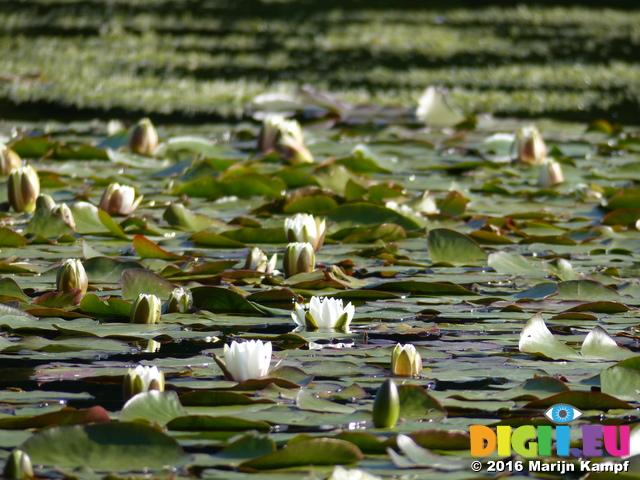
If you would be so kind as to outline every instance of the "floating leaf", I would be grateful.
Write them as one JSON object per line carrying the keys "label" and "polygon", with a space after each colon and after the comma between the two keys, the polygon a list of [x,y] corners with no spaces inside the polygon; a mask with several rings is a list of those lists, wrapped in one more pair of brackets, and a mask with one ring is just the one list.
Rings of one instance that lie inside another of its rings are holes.
{"label": "floating leaf", "polygon": [[193,232],[213,227],[222,227],[224,223],[200,213],[195,213],[187,209],[182,204],[170,204],[163,214],[163,219],[171,226],[184,230]]}
{"label": "floating leaf", "polygon": [[602,301],[615,301],[619,299],[619,294],[613,289],[595,281],[589,280],[577,280],[558,283],[558,293],[553,298],[560,300],[574,300],[591,301],[595,299]]}
{"label": "floating leaf", "polygon": [[87,294],[82,299],[79,306],[81,311],[86,314],[104,316],[112,316],[129,317],[131,308],[131,304],[124,300],[116,298],[110,298],[102,299],[94,294]]}
{"label": "floating leaf", "polygon": [[467,199],[460,193],[454,190],[452,190],[447,193],[446,197],[439,202],[438,207],[440,213],[453,216],[460,216],[465,212],[467,203]]}
{"label": "floating leaf", "polygon": [[502,251],[498,252],[492,253],[488,255],[488,265],[499,273],[510,274],[512,275],[539,274],[541,270],[531,263],[524,257],[522,255],[512,254]]}
{"label": "floating leaf", "polygon": [[25,246],[28,242],[27,238],[7,227],[0,227],[0,247],[10,247],[19,248]]}
{"label": "floating leaf", "polygon": [[231,290],[224,288],[203,286],[205,287],[196,287],[191,289],[194,307],[200,309],[206,310],[217,313],[237,313],[235,314],[247,313],[257,315],[265,315],[258,307],[241,295]]}
{"label": "floating leaf", "polygon": [[148,270],[140,269],[128,269],[122,272],[121,280],[122,290],[122,295],[123,299],[130,300],[137,298],[142,293],[155,295],[162,300],[167,300],[171,294],[175,286],[162,277]]}
{"label": "floating leaf", "polygon": [[341,228],[352,226],[378,226],[382,224],[394,224],[399,226],[406,230],[417,230],[421,228],[415,221],[389,208],[371,204],[363,203],[354,203],[356,204],[342,205],[326,213],[328,219],[339,224]]}
{"label": "floating leaf", "polygon": [[274,403],[270,400],[266,399],[255,399],[241,393],[217,391],[210,391],[198,391],[190,392],[180,396],[180,401],[183,406],[210,406],[247,405],[259,403]]}
{"label": "floating leaf", "polygon": [[132,421],[140,418],[155,422],[163,426],[172,420],[179,417],[185,416],[187,412],[182,406],[175,391],[171,391],[161,392],[157,390],[150,390],[135,395],[126,402],[120,415],[120,422]]}
{"label": "floating leaf", "polygon": [[611,336],[600,326],[596,325],[592,331],[588,334],[583,343],[581,349],[581,354],[586,357],[591,357],[612,360],[619,360],[631,357],[633,353],[627,348],[619,346]]}
{"label": "floating leaf", "polygon": [[397,468],[427,468],[448,471],[465,470],[468,466],[468,461],[464,460],[455,460],[447,456],[438,455],[420,446],[410,437],[406,435],[397,435],[396,442],[398,447],[407,457],[402,457],[390,448],[387,451],[392,461]]}
{"label": "floating leaf", "polygon": [[290,445],[284,448],[240,464],[240,469],[261,470],[269,470],[311,465],[337,465],[354,463],[363,459],[362,452],[354,445],[343,440],[324,438],[317,438]]}
{"label": "floating leaf", "polygon": [[34,464],[69,467],[87,466],[97,471],[140,471],[148,469],[159,469],[167,465],[179,467],[185,464],[188,459],[177,442],[157,429],[141,423],[116,422],[84,426],[67,426],[50,428],[36,433],[18,448],[29,454]]}
{"label": "floating leaf", "polygon": [[248,246],[246,244],[215,233],[201,231],[192,235],[189,239],[198,245],[214,248],[243,248]]}
{"label": "floating leaf", "polygon": [[192,415],[176,418],[167,423],[168,430],[183,431],[241,431],[254,430],[266,432],[271,430],[271,426],[267,422],[250,420],[236,417],[217,417],[201,415]]}
{"label": "floating leaf", "polygon": [[53,426],[99,423],[110,422],[110,417],[107,411],[101,406],[95,406],[87,409],[77,409],[70,407],[64,407],[58,411],[30,417],[7,417],[0,419],[0,429],[9,429],[7,430],[38,428],[38,429]]}
{"label": "floating leaf", "polygon": [[353,407],[336,403],[326,399],[316,397],[315,395],[301,388],[296,397],[296,405],[302,410],[307,410],[319,412],[342,413],[349,414],[355,411]]}
{"label": "floating leaf", "polygon": [[581,410],[597,410],[624,409],[626,410],[634,408],[630,404],[600,392],[590,391],[570,391],[560,393],[544,399],[530,402],[524,406],[524,408],[545,409],[557,404],[567,404],[575,407]]}
{"label": "floating leaf", "polygon": [[640,397],[640,371],[636,369],[630,368],[617,364],[605,369],[600,372],[600,384],[602,393],[607,394],[625,400],[631,400],[637,402]]}
{"label": "floating leaf", "polygon": [[121,226],[106,212],[102,210],[98,210],[98,217],[103,226],[109,231],[117,238],[129,241],[130,239],[125,233]]}
{"label": "floating leaf", "polygon": [[487,261],[488,255],[475,241],[466,235],[453,230],[441,228],[428,231],[427,244],[431,260],[435,263],[443,262],[456,264],[483,263]]}
{"label": "floating leaf", "polygon": [[519,348],[521,352],[541,355],[553,359],[573,359],[580,358],[580,355],[570,347],[556,339],[547,327],[541,314],[537,313],[530,318],[525,325],[520,335]]}
{"label": "floating leaf", "polygon": [[135,262],[125,262],[121,260],[102,256],[90,258],[83,262],[84,267],[90,282],[91,283],[119,283],[123,272],[129,269],[142,269],[142,264]]}
{"label": "floating leaf", "polygon": [[141,259],[150,258],[155,258],[169,261],[187,259],[188,257],[181,255],[174,254],[162,248],[157,244],[142,235],[135,234],[133,240],[133,246],[136,252]]}
{"label": "floating leaf", "polygon": [[398,387],[400,402],[400,417],[405,418],[429,418],[434,416],[442,416],[445,412],[444,407],[424,389],[417,385],[403,384]]}

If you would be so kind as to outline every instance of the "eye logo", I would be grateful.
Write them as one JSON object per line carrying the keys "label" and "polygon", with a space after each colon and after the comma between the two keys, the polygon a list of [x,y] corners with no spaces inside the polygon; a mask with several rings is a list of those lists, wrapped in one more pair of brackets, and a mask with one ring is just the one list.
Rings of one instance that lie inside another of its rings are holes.
{"label": "eye logo", "polygon": [[563,404],[557,404],[545,410],[544,414],[547,418],[555,423],[559,423],[562,424],[570,422],[582,416],[582,412],[579,410],[569,405]]}

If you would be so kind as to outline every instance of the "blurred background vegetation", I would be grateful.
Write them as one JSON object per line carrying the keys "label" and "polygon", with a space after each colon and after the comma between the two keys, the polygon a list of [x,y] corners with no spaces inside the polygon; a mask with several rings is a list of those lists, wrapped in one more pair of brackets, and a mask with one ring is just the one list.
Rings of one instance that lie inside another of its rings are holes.
{"label": "blurred background vegetation", "polygon": [[640,10],[637,2],[605,1],[539,1],[534,3],[453,1],[238,0],[0,0],[0,118],[33,119],[137,118],[148,114],[157,121],[201,122],[243,117],[247,103],[259,92],[292,92],[305,84],[334,93],[338,98],[357,104],[392,105],[410,109],[426,86],[441,85],[450,88],[454,104],[468,112],[518,116],[545,116],[583,121],[599,118],[628,123],[640,123]]}

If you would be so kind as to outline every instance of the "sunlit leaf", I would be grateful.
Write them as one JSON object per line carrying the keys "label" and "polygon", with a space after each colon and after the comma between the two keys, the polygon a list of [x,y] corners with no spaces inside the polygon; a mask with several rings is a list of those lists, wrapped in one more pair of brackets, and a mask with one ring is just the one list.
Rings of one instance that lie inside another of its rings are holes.
{"label": "sunlit leaf", "polygon": [[34,463],[52,466],[81,467],[86,466],[99,471],[141,471],[147,469],[158,469],[166,465],[181,467],[188,459],[176,441],[155,428],[139,423],[116,422],[84,426],[79,425],[50,428],[36,433],[18,448],[28,453]]}

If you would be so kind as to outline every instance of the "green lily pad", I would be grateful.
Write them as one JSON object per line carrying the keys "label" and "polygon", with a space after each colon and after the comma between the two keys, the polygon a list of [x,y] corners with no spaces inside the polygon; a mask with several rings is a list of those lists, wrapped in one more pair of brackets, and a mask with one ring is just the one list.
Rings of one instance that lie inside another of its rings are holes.
{"label": "green lily pad", "polygon": [[195,391],[180,395],[180,403],[185,406],[217,406],[240,405],[250,405],[258,403],[274,403],[268,399],[255,399],[243,394],[234,392],[212,391]]}
{"label": "green lily pad", "polygon": [[136,252],[141,259],[150,258],[155,258],[169,261],[178,260],[182,260],[189,257],[172,253],[164,249],[157,244],[142,235],[135,234],[133,240],[133,246]]}
{"label": "green lily pad", "polygon": [[203,286],[205,287],[196,287],[191,289],[193,300],[193,304],[195,308],[206,310],[217,313],[234,313],[239,314],[246,313],[263,316],[264,312],[251,302],[241,295],[231,290],[224,288]]}
{"label": "green lily pad", "polygon": [[541,355],[553,359],[575,359],[580,358],[580,355],[570,347],[555,338],[551,332],[547,327],[541,314],[537,313],[528,320],[523,329],[520,336],[519,348],[521,352]]}
{"label": "green lily pad", "polygon": [[179,229],[194,232],[214,227],[218,227],[222,228],[225,224],[213,218],[203,214],[190,211],[181,204],[170,204],[163,214],[163,219],[170,225]]}
{"label": "green lily pad", "polygon": [[592,301],[595,299],[602,301],[616,301],[620,298],[618,293],[613,289],[595,281],[589,280],[575,280],[573,281],[559,282],[557,295],[554,295],[554,298],[560,300],[573,300]]}
{"label": "green lily pad", "polygon": [[441,228],[428,231],[427,244],[431,260],[435,263],[443,262],[457,264],[466,264],[485,263],[488,258],[487,253],[472,239],[468,236],[453,230]]}
{"label": "green lily pad", "polygon": [[156,295],[162,300],[167,300],[175,287],[174,285],[162,277],[148,270],[142,269],[128,269],[123,271],[121,276],[122,294],[123,299],[128,300],[132,300],[138,297],[138,295],[143,293]]}
{"label": "green lily pad", "polygon": [[181,404],[176,393],[172,391],[161,392],[156,390],[151,390],[146,392],[138,393],[126,402],[120,415],[120,422],[132,421],[138,419],[145,419],[163,426],[172,420],[179,417],[185,416],[187,412]]}
{"label": "green lily pad", "polygon": [[123,272],[129,269],[143,269],[140,263],[128,261],[127,262],[117,259],[101,256],[97,256],[88,259],[83,262],[84,267],[90,282],[91,283],[119,283]]}
{"label": "green lily pad", "polygon": [[116,298],[108,298],[102,299],[94,294],[87,294],[82,299],[79,306],[82,312],[90,315],[109,316],[129,317],[131,308],[131,304],[124,300]]}
{"label": "green lily pad", "polygon": [[190,415],[172,419],[167,425],[168,430],[183,431],[240,431],[255,430],[263,432],[267,432],[271,430],[271,426],[267,423],[263,421],[256,421],[235,417],[225,417],[223,416],[217,417],[201,415]]}
{"label": "green lily pad", "polygon": [[585,391],[570,391],[560,393],[547,398],[530,402],[524,408],[545,409],[557,404],[567,404],[582,410],[599,410],[622,409],[627,410],[635,408],[628,403],[601,392]]}
{"label": "green lily pad", "polygon": [[602,393],[624,400],[634,401],[637,402],[640,397],[640,372],[639,370],[618,365],[614,365],[601,371],[599,376],[601,389]]}
{"label": "green lily pad", "polygon": [[489,254],[488,259],[488,265],[498,272],[501,273],[515,275],[533,274],[534,275],[540,273],[540,269],[531,263],[524,257],[522,255],[512,254],[502,251]]}
{"label": "green lily pad", "polygon": [[326,213],[327,218],[331,221],[335,222],[342,228],[357,226],[378,226],[382,224],[395,224],[406,230],[419,230],[421,227],[413,220],[404,216],[392,209],[376,205],[364,203],[356,203],[354,204],[342,205]]}
{"label": "green lily pad", "polygon": [[86,466],[98,471],[142,471],[148,469],[159,469],[167,465],[179,467],[185,464],[188,459],[177,442],[156,428],[139,423],[116,422],[84,426],[80,425],[55,427],[38,432],[18,447],[29,454],[34,464],[69,467],[79,467]]}
{"label": "green lily pad", "polygon": [[56,426],[82,424],[89,424],[109,422],[111,420],[108,412],[102,406],[95,406],[87,409],[77,409],[70,407],[63,407],[60,411],[29,417],[6,417],[0,419],[0,429],[9,429],[7,430],[38,428],[38,429],[52,426]]}
{"label": "green lily pad", "polygon": [[354,463],[363,459],[362,453],[355,445],[343,440],[324,438],[312,439],[303,442],[290,445],[286,448],[246,461],[240,465],[240,470],[270,470],[310,465],[338,465]]}
{"label": "green lily pad", "polygon": [[0,227],[0,247],[10,247],[19,248],[25,246],[28,242],[27,238],[20,234],[7,227]]}
{"label": "green lily pad", "polygon": [[405,384],[398,387],[400,402],[400,417],[413,419],[426,418],[431,418],[435,416],[441,416],[446,413],[445,409],[438,400],[434,398],[423,388],[417,385]]}
{"label": "green lily pad", "polygon": [[581,353],[584,357],[588,357],[612,360],[619,360],[631,357],[633,354],[628,348],[619,346],[611,336],[601,326],[596,325],[592,331],[588,334],[583,343],[581,349]]}

